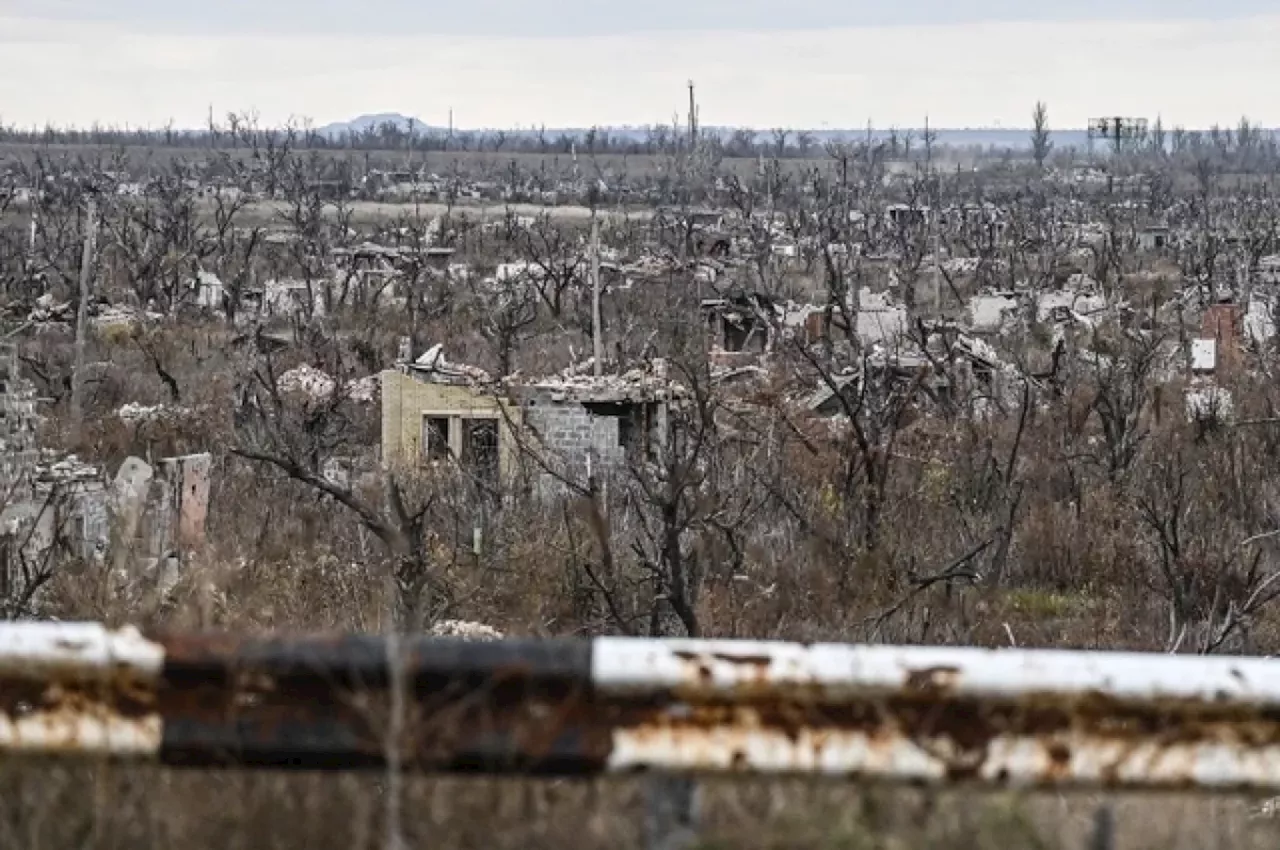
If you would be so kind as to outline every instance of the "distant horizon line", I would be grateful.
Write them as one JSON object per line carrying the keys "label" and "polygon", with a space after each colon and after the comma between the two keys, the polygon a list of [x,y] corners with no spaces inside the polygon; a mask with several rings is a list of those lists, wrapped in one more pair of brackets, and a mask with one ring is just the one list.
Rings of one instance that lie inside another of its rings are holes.
{"label": "distant horizon line", "polygon": [[[1033,127],[981,125],[952,126],[894,125],[851,127],[715,124],[703,124],[698,129],[705,132],[748,131],[766,134],[781,130],[791,133],[806,133],[850,135],[895,132],[932,133],[1032,133]],[[461,133],[490,132],[588,132],[592,130],[646,130],[658,127],[673,127],[673,123],[665,122],[577,125],[526,125],[448,126],[414,119],[416,130]],[[208,125],[194,126],[118,123],[95,121],[88,124],[45,122],[16,122],[6,125],[0,113],[0,125],[13,129],[52,130],[70,132],[100,130],[193,133],[209,132]],[[339,132],[373,118],[384,118],[385,122],[410,121],[410,115],[364,115],[345,121],[335,121],[311,126],[314,132]],[[1163,126],[1165,131],[1210,132],[1214,129],[1235,130],[1240,125],[1236,123],[1200,127],[1172,124]],[[1049,134],[1088,134],[1088,126],[1048,127]],[[291,128],[300,130],[300,124],[289,121],[259,128],[263,130],[282,131]],[[1280,132],[1280,126],[1251,125],[1251,130]]]}

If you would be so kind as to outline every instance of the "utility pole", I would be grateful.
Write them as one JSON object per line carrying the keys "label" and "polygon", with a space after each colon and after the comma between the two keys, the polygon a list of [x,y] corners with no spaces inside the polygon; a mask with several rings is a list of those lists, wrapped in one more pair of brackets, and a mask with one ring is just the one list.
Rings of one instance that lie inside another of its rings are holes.
{"label": "utility pole", "polygon": [[924,138],[926,158],[926,172],[932,176],[932,153],[933,143],[931,137],[930,120],[927,114],[924,120]]}
{"label": "utility pole", "polygon": [[933,280],[935,317],[940,317],[941,309],[941,264],[940,251],[941,247],[940,232],[940,211],[935,207],[931,211],[933,226],[933,253],[934,257]]}
{"label": "utility pole", "polygon": [[593,374],[598,377],[603,374],[603,343],[601,325],[601,290],[600,269],[599,226],[597,216],[593,213],[592,219],[591,244],[592,322],[593,350]]}
{"label": "utility pole", "polygon": [[94,242],[97,220],[97,206],[94,198],[90,197],[86,206],[83,246],[79,279],[79,293],[75,334],[74,364],[71,379],[70,420],[72,444],[79,440],[82,425],[83,379],[85,364],[85,343],[87,320],[87,311],[94,260]]}
{"label": "utility pole", "polygon": [[[407,168],[415,187],[416,193],[417,177],[414,168],[415,140],[416,140],[416,118],[410,117],[407,122],[408,136],[407,145],[408,149],[407,164]],[[366,174],[368,169],[366,166]]]}
{"label": "utility pole", "polygon": [[695,84],[693,80],[689,80],[687,85],[689,94],[689,111],[688,120],[690,143],[691,150],[696,146],[698,131],[698,120],[695,93]]}

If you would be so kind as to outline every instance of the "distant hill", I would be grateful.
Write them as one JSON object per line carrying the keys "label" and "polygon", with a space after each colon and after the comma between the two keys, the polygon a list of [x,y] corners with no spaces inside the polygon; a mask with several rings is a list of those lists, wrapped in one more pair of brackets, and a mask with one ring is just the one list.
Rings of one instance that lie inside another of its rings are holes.
{"label": "distant hill", "polygon": [[431,128],[423,122],[398,113],[378,113],[362,115],[345,122],[336,122],[317,128],[316,132],[320,135],[333,138],[352,133],[360,134],[371,128],[375,129],[387,123],[393,124],[405,132],[409,132],[410,122],[414,125],[415,132],[422,133],[434,132],[440,128]]}

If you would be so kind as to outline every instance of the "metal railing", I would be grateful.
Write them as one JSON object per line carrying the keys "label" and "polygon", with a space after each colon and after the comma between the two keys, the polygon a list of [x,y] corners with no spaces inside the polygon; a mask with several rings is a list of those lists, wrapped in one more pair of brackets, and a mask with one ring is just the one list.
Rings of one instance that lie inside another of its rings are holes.
{"label": "metal railing", "polygon": [[0,623],[0,751],[7,755],[151,759],[178,766],[338,769],[384,768],[390,763],[414,771],[576,775],[649,772],[683,775],[814,775],[853,780],[1067,787],[1265,790],[1280,789],[1280,660],[1083,652],[608,638],[572,640],[474,642],[419,637],[154,634],[90,624]]}

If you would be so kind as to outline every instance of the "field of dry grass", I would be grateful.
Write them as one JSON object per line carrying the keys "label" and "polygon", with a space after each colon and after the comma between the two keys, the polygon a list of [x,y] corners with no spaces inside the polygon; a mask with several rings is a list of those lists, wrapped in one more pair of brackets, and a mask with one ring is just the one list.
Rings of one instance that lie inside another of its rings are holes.
{"label": "field of dry grass", "polygon": [[[406,151],[369,151],[326,148],[314,151],[327,161],[352,163],[358,170],[368,164],[384,168],[402,168],[411,164],[430,173],[445,174],[455,171],[465,174],[495,173],[508,170],[514,165],[519,171],[569,175],[576,166],[580,174],[625,175],[633,179],[655,176],[670,168],[671,158],[664,154],[639,153],[635,154],[578,152],[576,156],[568,152],[486,151],[415,151],[411,157]],[[0,162],[10,159],[29,159],[38,151],[54,157],[107,157],[122,153],[131,163],[146,163],[159,168],[175,162],[208,159],[215,151],[196,147],[133,146],[115,147],[87,144],[54,144],[34,146],[28,144],[0,143]],[[819,146],[807,157],[789,156],[778,161],[783,173],[799,173],[816,167],[831,168],[835,162]],[[720,170],[725,175],[749,176],[757,172],[761,160],[753,157],[726,157],[721,161]],[[940,169],[970,168],[976,160],[970,153],[942,151],[936,161]],[[252,160],[253,150],[244,147],[223,148],[215,152],[243,161]],[[892,167],[910,168],[905,163],[893,163]],[[300,146],[298,153],[308,155],[310,151]]]}
{"label": "field of dry grass", "polygon": [[[1187,652],[1208,644],[1228,607],[1223,593],[1242,601],[1263,575],[1234,560],[1246,540],[1272,540],[1272,504],[1280,490],[1268,459],[1280,459],[1280,436],[1271,428],[1221,428],[1185,418],[1178,379],[1158,382],[1147,372],[1069,370],[1055,392],[1021,393],[981,416],[866,412],[875,446],[793,414],[787,397],[821,384],[809,362],[780,352],[771,376],[737,400],[753,410],[752,430],[725,426],[696,460],[712,472],[669,510],[638,466],[611,491],[610,527],[600,534],[588,498],[514,499],[482,508],[472,492],[424,466],[401,479],[426,506],[413,550],[448,593],[446,616],[484,622],[514,637],[610,635],[665,614],[669,592],[651,580],[659,556],[704,568],[689,608],[701,635],[712,637],[1105,649],[1167,649],[1171,612],[1183,621]],[[124,457],[214,453],[208,544],[187,554],[178,587],[161,598],[145,575],[116,575],[73,560],[53,579],[40,615],[180,629],[386,631],[396,604],[388,577],[403,563],[369,531],[377,526],[306,485],[236,455],[233,448],[261,437],[267,445],[376,459],[380,411],[281,400],[276,419],[254,419],[242,391],[260,384],[266,356],[213,320],[174,318],[144,330],[102,333],[88,343],[87,427],[72,441],[66,421],[72,357],[69,332],[47,327],[24,338],[22,354],[49,405],[45,442],[116,469]],[[133,766],[0,763],[0,848],[383,848],[387,827],[385,777],[187,773]],[[976,795],[777,782],[707,783],[702,849],[945,850],[1090,847],[1097,796]],[[631,779],[613,783],[416,779],[410,781],[401,825],[411,847],[641,847],[644,787]],[[452,361],[499,369],[498,303],[454,286],[415,323],[402,311],[337,310],[309,326],[298,320],[294,342],[269,365],[278,373],[304,363],[336,375],[365,377],[394,362],[401,335],[417,334],[417,352],[440,342]],[[1276,822],[1251,818],[1245,800],[1147,796],[1116,799],[1117,847],[1126,850],[1262,850],[1280,839]],[[629,290],[601,308],[620,362],[637,362],[645,349],[700,367],[706,333],[691,281],[675,279]],[[554,373],[586,351],[585,323],[569,308],[554,318],[536,314],[521,331],[514,365],[528,374]],[[101,285],[147,304],[146,283],[170,283],[186,271],[131,261],[121,247]],[[1271,422],[1278,402],[1268,372],[1229,377],[1240,417]],[[1221,651],[1266,652],[1280,644],[1280,614],[1260,608]],[[51,271],[74,283],[80,226],[68,217],[66,232],[47,249]],[[126,403],[181,406],[189,415],[134,428],[112,414]],[[501,169],[511,154],[433,154],[428,169]],[[1140,341],[1119,333],[1090,340],[1123,367],[1143,359]],[[674,548],[658,556],[643,523],[683,512]],[[408,205],[357,204],[356,221],[382,221],[412,209]],[[1048,357],[1046,341],[1031,333],[1006,342],[1020,358]],[[203,155],[192,149],[137,149],[129,154],[145,164]],[[516,154],[521,168],[568,171],[568,156]],[[660,170],[660,157],[612,157],[602,168]],[[243,224],[280,221],[282,206],[266,202],[247,211]],[[969,564],[974,572],[932,580],[948,564]],[[485,536],[478,552],[471,541],[478,514]],[[490,241],[486,262],[513,249]],[[353,494],[381,506],[374,486]],[[63,154],[108,154],[104,149],[64,148]],[[554,214],[581,219],[583,208],[563,207]],[[467,208],[497,216],[505,206]],[[756,168],[743,158],[723,170]],[[24,244],[17,221],[9,245]]]}
{"label": "field of dry grass", "polygon": [[[258,775],[191,773],[123,766],[15,768],[0,768],[0,843],[7,847],[220,850],[373,850],[387,847],[384,784],[378,775]],[[737,784],[714,782],[704,786],[705,830],[698,850],[1084,850],[1093,846],[1098,801],[1088,796],[941,793],[803,783],[750,781]],[[612,782],[415,779],[407,787],[401,831],[407,846],[486,850],[537,848],[620,850],[643,847],[643,789],[635,779]],[[1270,850],[1280,841],[1277,821],[1249,818],[1243,802],[1179,797],[1124,799],[1114,806],[1115,850]]]}
{"label": "field of dry grass", "polygon": [[[568,223],[589,221],[593,212],[587,207],[575,205],[542,206],[530,204],[503,204],[463,201],[453,207],[454,214],[464,214],[479,221],[501,220],[509,213],[521,216],[546,216]],[[348,202],[345,207],[351,213],[351,222],[356,225],[376,225],[404,217],[421,216],[425,221],[441,216],[450,210],[444,203],[392,203],[356,200]],[[242,214],[244,226],[279,223],[288,211],[286,202],[277,201],[260,201],[247,206]],[[652,209],[622,209],[610,208],[601,210],[599,214],[605,219],[645,221],[653,217]],[[336,215],[337,209],[333,204],[324,208],[330,217]],[[203,206],[211,214],[213,205],[207,201]]]}

